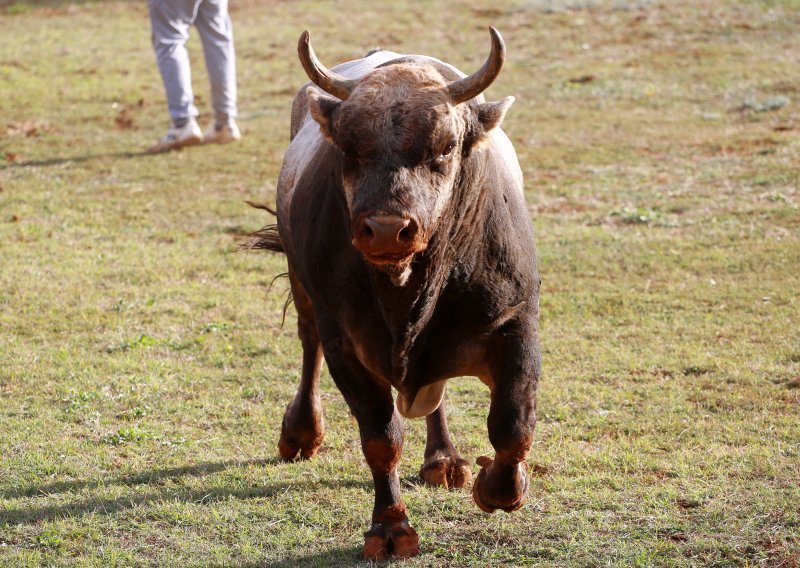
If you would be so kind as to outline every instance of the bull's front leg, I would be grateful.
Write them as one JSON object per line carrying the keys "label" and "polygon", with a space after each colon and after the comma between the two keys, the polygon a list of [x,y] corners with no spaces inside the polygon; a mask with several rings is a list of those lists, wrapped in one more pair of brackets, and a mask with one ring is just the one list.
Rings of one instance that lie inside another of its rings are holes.
{"label": "bull's front leg", "polygon": [[390,387],[374,381],[358,363],[351,358],[343,358],[326,350],[326,356],[331,374],[358,422],[363,453],[373,476],[375,497],[371,528],[365,533],[364,558],[368,560],[383,560],[391,557],[404,558],[419,555],[419,541],[417,533],[409,523],[405,506],[400,493],[400,482],[396,467],[401,455],[404,439],[402,419],[396,411]]}
{"label": "bull's front leg", "polygon": [[419,540],[417,534],[408,521],[405,505],[400,494],[400,482],[396,467],[401,455],[404,437],[402,420],[395,410],[390,390],[386,389],[379,404],[374,402],[355,412],[359,425],[363,452],[372,474],[375,488],[375,502],[372,517],[372,527],[365,533],[364,558],[371,560],[382,560],[392,556],[401,558],[416,556],[419,552]]}
{"label": "bull's front leg", "polygon": [[491,365],[492,375],[489,381],[491,390],[491,404],[488,419],[489,439],[496,452],[494,459],[484,456],[476,460],[482,468],[473,484],[473,498],[480,509],[489,513],[499,509],[509,512],[519,509],[525,502],[528,489],[527,465],[525,459],[532,443],[536,418],[536,391],[540,369],[540,355],[535,325],[527,325],[520,330],[506,334],[498,340]]}

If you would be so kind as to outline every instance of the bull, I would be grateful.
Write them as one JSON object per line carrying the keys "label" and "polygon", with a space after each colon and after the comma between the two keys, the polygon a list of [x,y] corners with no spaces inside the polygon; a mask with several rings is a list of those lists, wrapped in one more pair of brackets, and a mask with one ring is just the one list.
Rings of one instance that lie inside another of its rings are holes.
{"label": "bull", "polygon": [[[469,77],[439,59],[380,50],[328,70],[317,58],[305,31],[297,44],[300,61],[311,81],[293,98],[290,139],[277,186],[277,224],[261,230],[253,246],[285,253],[303,353],[299,389],[284,414],[278,448],[282,459],[312,458],[324,439],[324,423],[318,383],[323,355],[332,377],[358,423],[362,449],[374,481],[375,497],[371,528],[365,533],[364,558],[410,557],[419,553],[419,536],[409,523],[396,468],[404,442],[402,418],[426,417],[427,439],[420,475],[425,482],[447,488],[472,487],[473,500],[482,511],[514,511],[524,504],[528,487],[526,459],[534,432],[540,353],[537,329],[540,285],[531,220],[524,200],[522,174],[513,146],[500,127],[514,97],[488,103],[481,94],[500,74],[506,48],[498,31],[490,27],[491,53],[481,68]],[[456,450],[448,430],[443,399],[448,378],[476,375],[491,391],[487,433],[496,455],[477,458],[480,470],[473,483],[468,462]]]}

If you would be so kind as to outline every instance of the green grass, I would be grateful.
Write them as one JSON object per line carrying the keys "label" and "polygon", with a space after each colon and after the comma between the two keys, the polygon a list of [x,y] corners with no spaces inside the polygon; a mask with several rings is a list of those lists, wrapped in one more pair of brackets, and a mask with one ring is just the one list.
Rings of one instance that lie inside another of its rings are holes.
{"label": "green grass", "polygon": [[[143,2],[1,1],[0,6],[0,290],[0,565],[7,566],[298,566],[355,565],[372,505],[372,489],[354,423],[327,373],[322,380],[328,432],[321,454],[311,462],[280,464],[276,449],[282,411],[294,392],[301,362],[293,311],[281,327],[285,282],[269,283],[286,267],[281,257],[234,252],[243,235],[268,221],[244,200],[271,201],[288,129],[291,95],[306,80],[294,53],[298,34],[309,27],[319,56],[328,64],[361,55],[374,46],[435,55],[471,72],[487,56],[489,23],[501,29],[509,49],[508,66],[487,95],[518,97],[504,124],[521,157],[543,275],[541,335],[544,354],[537,437],[528,462],[534,475],[528,505],[512,515],[484,515],[467,493],[428,489],[416,477],[424,448],[424,422],[409,421],[400,472],[410,516],[422,539],[422,555],[402,565],[717,566],[797,566],[800,561],[800,92],[800,18],[795,0],[670,2],[562,1],[371,3],[238,1],[232,9],[237,42],[243,139],[238,146],[198,148],[159,157],[141,153],[166,130],[166,112]],[[489,396],[477,379],[452,380],[448,393],[452,431],[461,452],[470,460],[491,451],[485,428]],[[190,40],[199,107],[208,112],[208,91],[198,38]],[[744,103],[787,96],[789,105],[758,113]]]}

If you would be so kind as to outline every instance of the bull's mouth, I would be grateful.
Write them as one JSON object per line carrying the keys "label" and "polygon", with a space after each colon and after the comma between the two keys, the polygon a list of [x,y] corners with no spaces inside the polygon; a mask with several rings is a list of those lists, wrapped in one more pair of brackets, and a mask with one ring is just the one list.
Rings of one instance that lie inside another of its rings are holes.
{"label": "bull's mouth", "polygon": [[408,281],[412,272],[411,267],[411,263],[416,253],[412,253],[404,255],[391,254],[371,255],[363,253],[364,257],[367,262],[378,270],[385,273],[390,279],[393,285],[400,287],[404,286]]}
{"label": "bull's mouth", "polygon": [[420,240],[408,247],[389,251],[385,250],[378,251],[372,250],[366,250],[362,247],[359,247],[357,242],[354,238],[353,245],[362,255],[365,261],[374,267],[386,270],[390,270],[395,269],[400,270],[410,265],[417,254],[424,252],[427,248],[427,242]]}
{"label": "bull's mouth", "polygon": [[369,263],[382,268],[391,269],[392,267],[401,268],[410,264],[413,258],[415,253],[414,252],[407,254],[371,254],[363,253],[365,258]]}

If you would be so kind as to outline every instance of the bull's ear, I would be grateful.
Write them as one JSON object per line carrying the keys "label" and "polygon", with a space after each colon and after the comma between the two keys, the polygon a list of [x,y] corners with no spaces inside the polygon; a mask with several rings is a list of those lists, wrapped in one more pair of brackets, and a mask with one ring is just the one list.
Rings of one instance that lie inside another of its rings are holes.
{"label": "bull's ear", "polygon": [[329,142],[333,143],[335,116],[342,101],[326,94],[322,93],[314,87],[307,87],[306,94],[309,111],[312,117],[320,126],[320,130]]}
{"label": "bull's ear", "polygon": [[485,133],[500,125],[506,113],[515,100],[514,96],[510,96],[498,101],[483,103],[478,106],[478,119],[483,127]]}

